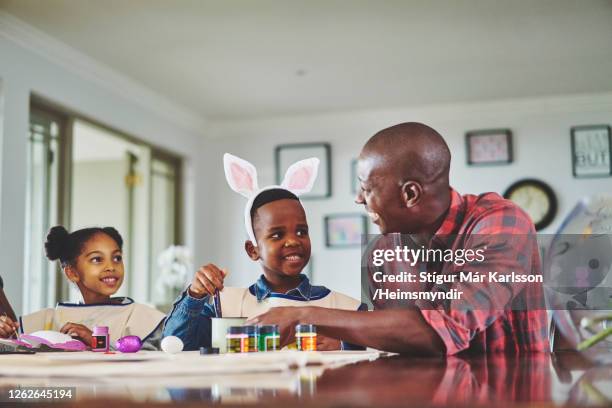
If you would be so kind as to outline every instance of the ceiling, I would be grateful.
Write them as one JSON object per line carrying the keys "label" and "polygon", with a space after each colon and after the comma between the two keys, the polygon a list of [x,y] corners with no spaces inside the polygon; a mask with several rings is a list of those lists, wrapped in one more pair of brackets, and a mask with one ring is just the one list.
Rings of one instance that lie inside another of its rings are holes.
{"label": "ceiling", "polygon": [[0,0],[0,7],[31,25],[208,119],[227,119],[404,106],[506,98],[612,91],[612,0],[577,1],[573,0],[425,0],[421,1],[219,0]]}

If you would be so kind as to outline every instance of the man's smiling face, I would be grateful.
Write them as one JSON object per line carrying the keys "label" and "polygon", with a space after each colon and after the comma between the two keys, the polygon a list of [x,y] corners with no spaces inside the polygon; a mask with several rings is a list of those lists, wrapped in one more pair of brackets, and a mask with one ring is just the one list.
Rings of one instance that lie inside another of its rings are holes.
{"label": "man's smiling face", "polygon": [[406,220],[406,208],[403,206],[400,181],[395,179],[396,177],[389,164],[385,162],[381,155],[362,152],[358,160],[357,169],[357,173],[360,183],[360,188],[355,199],[355,203],[364,205],[366,211],[372,220],[379,228],[382,234],[397,232],[408,232],[403,230]]}

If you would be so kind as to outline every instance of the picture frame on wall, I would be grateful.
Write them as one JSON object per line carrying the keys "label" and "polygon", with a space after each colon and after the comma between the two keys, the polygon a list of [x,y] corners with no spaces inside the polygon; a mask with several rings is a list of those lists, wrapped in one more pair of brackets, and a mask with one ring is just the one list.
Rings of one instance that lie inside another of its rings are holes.
{"label": "picture frame on wall", "polygon": [[317,178],[311,191],[307,194],[300,196],[301,199],[320,199],[330,197],[332,193],[331,154],[331,144],[322,142],[320,143],[309,143],[287,144],[276,146],[275,151],[275,164],[276,182],[279,186],[289,166],[298,161],[312,157],[317,157],[320,161]]}
{"label": "picture frame on wall", "polygon": [[354,213],[348,214],[338,214],[328,215],[324,217],[325,231],[325,237],[326,247],[331,248],[343,248],[360,247],[362,242],[362,237],[368,233],[368,225],[367,218],[364,214]]}
{"label": "picture frame on wall", "polygon": [[612,174],[612,139],[610,126],[606,125],[589,125],[585,126],[576,126],[571,128],[571,143],[572,159],[573,177],[578,178],[610,177]]}
{"label": "picture frame on wall", "polygon": [[513,152],[512,133],[510,129],[488,129],[471,131],[466,133],[466,139],[467,163],[472,166],[485,165],[501,165],[513,163]]}

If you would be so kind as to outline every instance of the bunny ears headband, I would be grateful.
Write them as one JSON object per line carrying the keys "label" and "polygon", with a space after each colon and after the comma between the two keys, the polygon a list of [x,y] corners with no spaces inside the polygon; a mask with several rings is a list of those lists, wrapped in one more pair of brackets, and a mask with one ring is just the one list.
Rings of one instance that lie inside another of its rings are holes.
{"label": "bunny ears headband", "polygon": [[255,247],[257,244],[252,226],[251,213],[251,208],[256,197],[261,193],[268,190],[281,188],[289,191],[298,196],[311,191],[318,172],[319,159],[315,158],[311,158],[299,161],[291,165],[287,170],[281,185],[272,185],[261,188],[258,187],[257,174],[256,168],[249,162],[226,152],[224,155],[224,167],[226,179],[231,189],[240,194],[248,199],[245,209],[244,216],[245,227],[249,237]]}

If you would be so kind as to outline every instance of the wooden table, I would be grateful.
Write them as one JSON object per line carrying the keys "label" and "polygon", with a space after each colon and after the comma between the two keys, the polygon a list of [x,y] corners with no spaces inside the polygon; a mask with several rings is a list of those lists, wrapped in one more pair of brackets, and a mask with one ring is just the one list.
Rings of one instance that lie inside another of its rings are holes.
{"label": "wooden table", "polygon": [[[558,353],[553,355],[537,354],[514,356],[498,355],[453,357],[444,359],[395,356],[333,368],[309,367],[286,372],[202,377],[160,378],[155,379],[97,383],[68,380],[15,380],[16,385],[75,386],[78,400],[72,403],[54,403],[48,405],[53,407],[72,406],[102,407],[135,406],[156,406],[171,403],[197,406],[217,404],[239,405],[244,403],[272,406],[302,405],[307,406],[429,406],[463,405],[504,406],[511,405],[524,406],[536,403],[540,406],[577,405],[610,405],[612,400],[612,366],[595,366],[575,353]],[[5,392],[11,382],[4,378],[0,391]]]}

